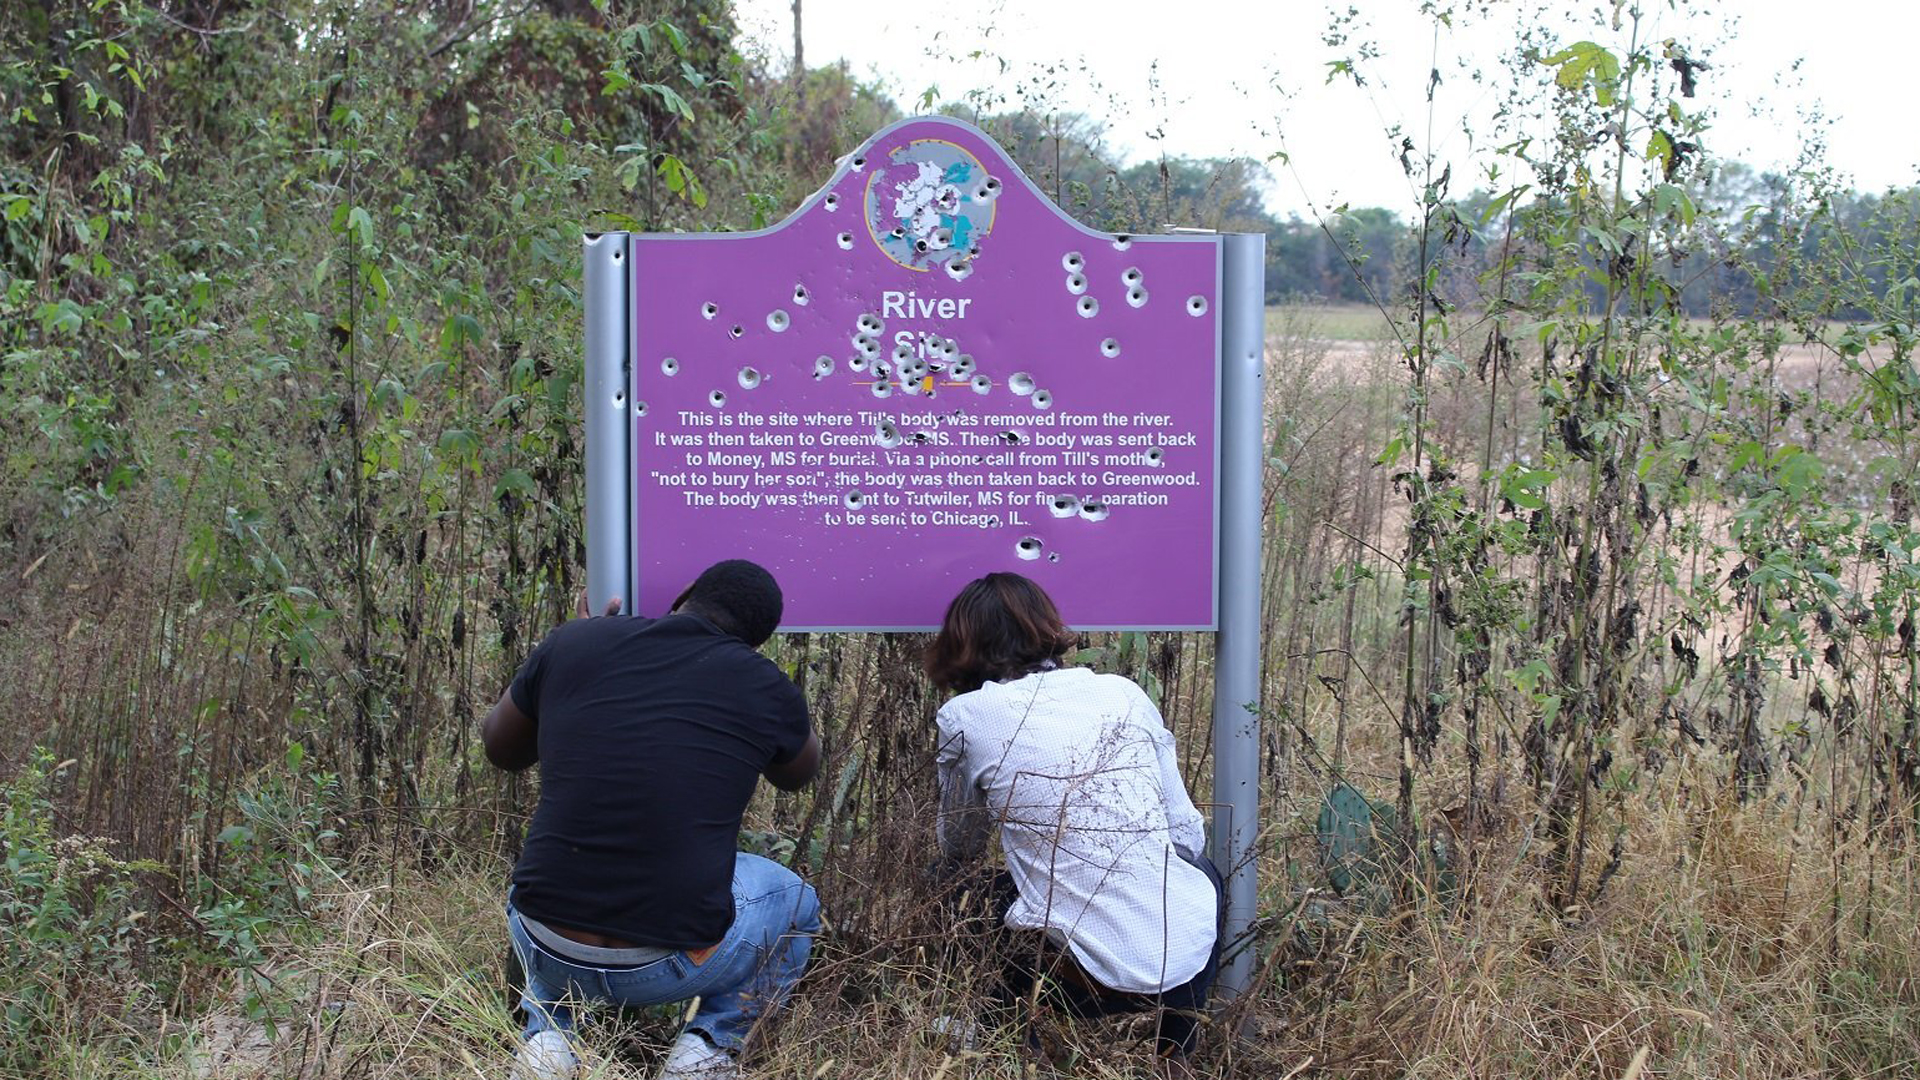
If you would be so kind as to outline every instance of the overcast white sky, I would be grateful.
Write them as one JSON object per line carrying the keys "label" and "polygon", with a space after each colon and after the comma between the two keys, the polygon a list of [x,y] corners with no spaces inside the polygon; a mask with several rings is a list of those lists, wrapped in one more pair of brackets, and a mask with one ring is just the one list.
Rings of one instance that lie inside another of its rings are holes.
{"label": "overcast white sky", "polygon": [[[805,58],[810,68],[845,59],[855,73],[879,80],[909,114],[931,87],[940,101],[964,100],[969,92],[992,94],[1008,109],[1043,103],[1092,115],[1107,124],[1109,148],[1128,161],[1159,155],[1268,157],[1285,146],[1292,168],[1275,163],[1268,206],[1279,214],[1347,203],[1409,209],[1415,200],[1382,131],[1398,122],[1421,144],[1429,121],[1422,90],[1435,55],[1443,78],[1432,116],[1435,152],[1455,163],[1455,195],[1483,182],[1486,134],[1475,147],[1465,128],[1486,132],[1499,96],[1494,83],[1476,84],[1466,73],[1473,66],[1492,69],[1535,4],[1480,0],[1437,43],[1415,0],[1348,0],[1361,13],[1351,38],[1378,43],[1379,55],[1363,66],[1369,89],[1325,80],[1328,62],[1354,53],[1325,43],[1331,5],[1321,0],[1111,0],[1095,3],[1031,0],[951,0],[942,4],[890,4],[875,0],[802,0]],[[1816,4],[1768,0],[1692,4],[1642,0],[1644,38],[1677,38],[1710,60],[1697,101],[1715,110],[1709,149],[1765,169],[1790,165],[1812,130],[1823,134],[1826,160],[1866,191],[1920,182],[1920,104],[1913,89],[1920,43],[1920,6],[1903,0],[1829,0]],[[742,29],[778,70],[785,70],[792,46],[791,0],[736,0]],[[1610,3],[1562,5],[1566,42],[1589,36],[1621,52],[1627,39],[1604,26]],[[1817,130],[1801,119],[1811,109],[1826,117]]]}

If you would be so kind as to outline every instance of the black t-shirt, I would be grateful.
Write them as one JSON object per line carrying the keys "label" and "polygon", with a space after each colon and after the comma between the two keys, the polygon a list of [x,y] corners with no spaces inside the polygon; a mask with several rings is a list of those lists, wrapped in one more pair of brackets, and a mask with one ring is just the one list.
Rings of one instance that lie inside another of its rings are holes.
{"label": "black t-shirt", "polygon": [[731,884],[741,816],[765,767],[790,761],[803,749],[811,730],[803,695],[775,664],[698,616],[682,614],[655,619],[616,616],[579,619],[557,626],[528,658],[509,689],[515,706],[536,722],[542,791],[513,878],[515,908],[542,922],[660,947],[694,950],[719,942],[733,919]]}

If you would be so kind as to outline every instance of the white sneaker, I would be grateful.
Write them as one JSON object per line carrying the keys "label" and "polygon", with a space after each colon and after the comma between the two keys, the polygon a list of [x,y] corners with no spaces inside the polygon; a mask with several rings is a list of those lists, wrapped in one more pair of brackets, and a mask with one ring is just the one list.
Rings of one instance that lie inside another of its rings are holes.
{"label": "white sneaker", "polygon": [[565,1034],[557,1030],[548,1029],[537,1032],[521,1046],[512,1075],[513,1080],[572,1080],[578,1068],[578,1059],[570,1045]]}
{"label": "white sneaker", "polygon": [[927,1025],[932,1033],[945,1039],[950,1049],[962,1053],[976,1051],[982,1038],[981,1025],[975,1020],[953,1015],[939,1015]]}
{"label": "white sneaker", "polygon": [[678,1036],[670,1049],[660,1080],[735,1080],[739,1075],[738,1067],[732,1055],[708,1042],[706,1038],[694,1031],[685,1031]]}

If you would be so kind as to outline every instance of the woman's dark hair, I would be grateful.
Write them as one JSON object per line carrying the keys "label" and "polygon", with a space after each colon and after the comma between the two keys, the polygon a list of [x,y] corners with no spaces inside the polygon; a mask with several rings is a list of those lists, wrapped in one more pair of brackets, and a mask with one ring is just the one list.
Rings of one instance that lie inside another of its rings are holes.
{"label": "woman's dark hair", "polygon": [[722,631],[738,637],[754,648],[760,647],[778,627],[783,611],[783,595],[776,581],[766,569],[748,560],[732,559],[709,566],[675,601],[671,609],[686,611],[704,618]]}
{"label": "woman's dark hair", "polygon": [[987,680],[1000,681],[1024,675],[1049,661],[1060,661],[1077,638],[1063,623],[1053,601],[1039,585],[1022,575],[999,571],[968,583],[949,605],[940,631],[925,653],[925,668],[935,685],[964,693],[978,688]]}

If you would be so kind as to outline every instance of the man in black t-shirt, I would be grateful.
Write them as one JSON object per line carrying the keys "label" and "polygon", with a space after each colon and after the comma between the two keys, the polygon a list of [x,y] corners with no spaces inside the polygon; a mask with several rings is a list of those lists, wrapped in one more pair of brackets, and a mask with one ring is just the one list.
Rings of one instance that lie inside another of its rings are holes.
{"label": "man in black t-shirt", "polygon": [[704,571],[663,618],[581,618],[557,627],[535,649],[483,724],[488,759],[509,771],[540,764],[541,792],[512,881],[507,910],[509,933],[527,976],[523,1000],[528,1020],[516,1075],[527,1080],[569,1077],[578,1065],[569,1039],[577,1004],[595,1000],[642,1006],[699,997],[699,1009],[670,1052],[664,1078],[734,1077],[734,1056],[755,1021],[779,1005],[798,978],[819,923],[815,891],[782,865],[736,850],[742,815],[760,776],[786,791],[811,781],[821,756],[803,697],[792,681],[757,651],[778,625],[783,598],[772,576],[753,562],[729,559]]}

